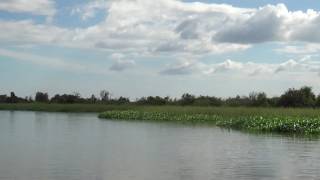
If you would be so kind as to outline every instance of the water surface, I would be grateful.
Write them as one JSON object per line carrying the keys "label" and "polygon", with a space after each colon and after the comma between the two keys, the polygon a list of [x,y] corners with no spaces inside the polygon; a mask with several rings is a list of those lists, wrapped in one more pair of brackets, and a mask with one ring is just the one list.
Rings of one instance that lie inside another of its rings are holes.
{"label": "water surface", "polygon": [[96,118],[96,114],[48,113],[36,112],[0,111],[0,180],[181,180],[206,180],[235,179],[239,180],[272,179],[320,179],[320,140],[307,138],[266,134],[262,135],[251,134],[211,127],[194,126],[169,123],[161,123],[101,120]]}

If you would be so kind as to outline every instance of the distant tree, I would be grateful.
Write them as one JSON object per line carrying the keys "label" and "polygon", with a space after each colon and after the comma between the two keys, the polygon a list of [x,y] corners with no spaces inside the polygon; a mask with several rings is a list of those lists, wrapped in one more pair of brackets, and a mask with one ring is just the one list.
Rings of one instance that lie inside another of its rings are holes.
{"label": "distant tree", "polygon": [[97,99],[93,93],[90,98],[90,102],[92,103],[96,103],[97,101]]}
{"label": "distant tree", "polygon": [[105,90],[104,90],[100,91],[100,93],[101,101],[106,102],[110,100],[110,92]]}
{"label": "distant tree", "polygon": [[320,95],[318,95],[316,102],[316,106],[319,107],[320,107]]}
{"label": "distant tree", "polygon": [[169,96],[165,96],[167,97],[164,97],[164,99],[167,103],[171,103],[172,101],[172,100]]}
{"label": "distant tree", "polygon": [[300,91],[302,98],[302,103],[304,107],[314,107],[316,103],[316,97],[314,93],[312,92],[312,88],[310,87],[305,86],[300,89]]}
{"label": "distant tree", "polygon": [[279,103],[280,97],[271,97],[273,98],[268,98],[268,105],[273,106],[271,107],[275,107],[279,106]]}
{"label": "distant tree", "polygon": [[7,95],[0,95],[0,103],[6,103],[8,98]]}
{"label": "distant tree", "polygon": [[29,96],[28,98],[28,102],[33,102],[33,100],[32,96]]}
{"label": "distant tree", "polygon": [[184,94],[183,94],[181,98],[179,103],[182,105],[192,105],[195,101],[196,98],[194,97],[196,96],[186,93]]}
{"label": "distant tree", "polygon": [[253,106],[267,106],[268,104],[268,99],[266,93],[262,92],[251,92],[249,95],[250,105]]}
{"label": "distant tree", "polygon": [[70,104],[76,103],[83,102],[83,101],[80,97],[73,94],[72,95],[68,94],[65,94],[61,95],[57,94],[51,99],[51,102],[55,103]]}
{"label": "distant tree", "polygon": [[7,98],[7,102],[12,103],[18,103],[18,99],[19,100],[17,96],[16,96],[14,92],[12,92],[11,91],[10,96],[11,97]]}
{"label": "distant tree", "polygon": [[81,98],[81,94],[78,92],[73,92],[73,95],[79,99]]}
{"label": "distant tree", "polygon": [[167,99],[165,98],[163,98],[159,96],[152,97],[154,96],[149,96],[147,97],[143,97],[137,100],[137,104],[144,105],[165,105],[167,101]]}
{"label": "distant tree", "polygon": [[152,105],[165,105],[166,103],[166,99],[163,98],[159,96],[154,97],[150,96],[147,98],[148,103]]}
{"label": "distant tree", "polygon": [[117,101],[118,104],[125,104],[130,103],[130,102],[129,98],[123,97],[122,96],[120,97],[119,98]]}
{"label": "distant tree", "polygon": [[37,92],[35,97],[35,101],[38,102],[45,103],[49,102],[49,98],[48,93],[38,92]]}
{"label": "distant tree", "polygon": [[316,97],[314,93],[312,92],[312,88],[310,87],[305,87],[307,86],[300,88],[299,90],[293,89],[294,88],[288,90],[280,97],[279,102],[280,106],[289,107],[314,107],[316,103]]}
{"label": "distant tree", "polygon": [[250,101],[249,97],[243,96],[236,95],[238,96],[234,97],[233,97],[226,99],[225,104],[228,106],[236,107],[241,106],[250,106],[251,101]]}
{"label": "distant tree", "polygon": [[224,103],[223,102],[220,98],[207,96],[200,96],[196,98],[193,104],[199,106],[220,106]]}

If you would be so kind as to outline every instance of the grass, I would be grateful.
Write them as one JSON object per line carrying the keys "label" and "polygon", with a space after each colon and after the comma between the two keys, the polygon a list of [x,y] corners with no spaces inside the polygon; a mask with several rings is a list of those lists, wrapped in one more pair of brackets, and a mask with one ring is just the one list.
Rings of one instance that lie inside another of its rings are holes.
{"label": "grass", "polygon": [[52,104],[31,103],[27,104],[0,104],[0,110],[16,110],[35,111],[58,112],[95,112],[100,113],[99,117],[102,118],[113,119],[136,120],[170,121],[174,121],[186,123],[211,124],[222,127],[244,130],[270,132],[302,133],[303,134],[320,134],[320,109],[292,108],[270,108],[224,107],[205,107],[183,106],[145,106],[123,105],[88,104]]}
{"label": "grass", "polygon": [[272,116],[282,116],[315,117],[320,116],[320,109],[302,108],[259,108],[237,107],[210,107],[188,106],[149,106],[127,105],[117,105],[95,104],[58,104],[36,103],[18,103],[16,104],[0,104],[0,110],[11,110],[34,111],[59,112],[101,112],[113,110],[129,110],[149,112],[164,112],[182,114],[196,114],[221,115],[225,117],[227,116],[231,117],[238,116],[259,115],[266,116],[274,115]]}
{"label": "grass", "polygon": [[130,109],[130,106],[111,105],[99,104],[57,104],[37,103],[20,103],[16,104],[0,104],[0,110],[13,110],[30,111],[34,111],[55,112],[102,112],[112,110],[125,110]]}

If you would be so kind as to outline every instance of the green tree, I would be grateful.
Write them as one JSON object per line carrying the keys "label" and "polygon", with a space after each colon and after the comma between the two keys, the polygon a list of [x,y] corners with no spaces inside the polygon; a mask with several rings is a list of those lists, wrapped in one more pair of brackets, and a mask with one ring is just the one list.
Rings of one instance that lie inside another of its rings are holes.
{"label": "green tree", "polygon": [[180,104],[183,105],[192,105],[195,101],[196,98],[194,97],[196,96],[186,93],[184,94],[183,94],[180,100]]}
{"label": "green tree", "polygon": [[38,102],[46,103],[49,102],[49,98],[47,93],[39,92],[37,92],[35,97],[35,101]]}
{"label": "green tree", "polygon": [[110,92],[106,90],[104,90],[100,91],[100,93],[101,101],[106,102],[110,100]]}
{"label": "green tree", "polygon": [[316,102],[316,106],[319,107],[320,107],[320,95],[318,95]]}
{"label": "green tree", "polygon": [[302,98],[302,105],[305,107],[311,107],[315,106],[316,102],[316,97],[314,93],[312,92],[312,88],[310,87],[305,86],[300,89],[300,91]]}
{"label": "green tree", "polygon": [[288,90],[280,97],[279,102],[280,106],[289,107],[314,107],[316,103],[316,97],[314,93],[312,92],[312,88],[310,87],[305,86],[297,90],[293,88]]}
{"label": "green tree", "polygon": [[18,103],[18,98],[13,91],[12,93],[11,91],[10,96],[8,99],[8,102],[11,103]]}
{"label": "green tree", "polygon": [[266,93],[262,92],[251,92],[249,95],[249,99],[251,107],[252,106],[267,106],[268,104],[268,99]]}

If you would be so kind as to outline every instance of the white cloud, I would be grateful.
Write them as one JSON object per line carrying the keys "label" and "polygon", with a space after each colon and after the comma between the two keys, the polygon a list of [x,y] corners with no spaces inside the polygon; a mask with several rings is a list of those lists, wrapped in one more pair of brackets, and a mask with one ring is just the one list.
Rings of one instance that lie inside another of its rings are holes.
{"label": "white cloud", "polygon": [[289,11],[284,4],[279,4],[277,5],[268,5],[260,8],[250,13],[245,14],[241,14],[241,16],[231,18],[226,21],[225,26],[217,30],[215,35],[213,37],[213,41],[235,43],[246,44],[250,44],[268,42],[309,42],[320,43],[320,34],[318,30],[320,26],[320,13],[313,10],[309,10],[305,12],[299,11]]}
{"label": "white cloud", "polygon": [[[248,49],[256,43],[273,42],[289,43],[294,42],[312,42],[316,44],[305,51],[313,52],[318,50],[318,43],[320,43],[320,34],[317,30],[320,26],[320,17],[319,12],[309,10],[305,12],[299,11],[289,11],[284,4],[274,5],[267,5],[256,9],[238,8],[230,5],[220,4],[193,3],[174,0],[160,0],[156,1],[144,0],[120,0],[112,1],[96,0],[74,9],[74,13],[80,13],[84,20],[95,16],[96,11],[104,10],[108,12],[104,21],[87,28],[68,29],[51,25],[37,24],[31,21],[0,21],[0,39],[1,43],[10,42],[18,45],[25,44],[36,44],[47,43],[63,46],[92,48],[124,53],[128,52],[142,54],[165,54],[169,55],[176,54],[191,54],[203,55],[211,53],[223,53]],[[282,51],[298,52],[298,48],[288,47]]]}
{"label": "white cloud", "polygon": [[0,56],[11,58],[12,58],[19,61],[30,63],[37,65],[45,66],[51,68],[59,69],[67,71],[76,72],[88,73],[95,74],[107,74],[107,72],[105,69],[98,67],[86,64],[81,64],[74,61],[67,60],[58,58],[42,56],[23,52],[18,52],[5,49],[0,49]]}
{"label": "white cloud", "polygon": [[123,71],[129,68],[131,68],[135,65],[135,61],[126,59],[126,57],[122,54],[119,53],[115,53],[111,55],[111,58],[114,62],[109,69],[112,71]]}
{"label": "white cloud", "polygon": [[70,39],[69,36],[71,32],[68,30],[64,29],[51,25],[39,24],[35,24],[32,20],[14,21],[8,21],[0,20],[0,39],[3,43],[5,42],[10,43],[14,43],[18,45],[25,44],[56,44],[56,43],[60,44],[64,43],[68,39]]}
{"label": "white cloud", "polygon": [[224,62],[214,65],[213,69],[212,67],[212,72],[210,73],[224,72],[232,70],[238,70],[243,68],[245,66],[242,63],[233,61],[228,59]]}
{"label": "white cloud", "polygon": [[[19,44],[38,43],[48,43],[68,46],[94,48],[106,50],[127,52],[128,51],[142,53],[150,53],[154,54],[161,53],[196,53],[200,54],[209,53],[219,53],[242,50],[250,47],[250,45],[223,43],[211,43],[210,33],[202,29],[205,26],[204,21],[200,24],[197,38],[186,38],[182,31],[187,34],[184,28],[188,28],[183,23],[194,16],[200,15],[204,17],[217,13],[223,13],[223,11],[230,11],[241,12],[245,10],[239,9],[226,5],[208,5],[201,3],[197,3],[191,4],[173,0],[163,0],[152,2],[144,0],[130,1],[123,0],[121,1],[113,1],[107,2],[103,1],[96,1],[89,4],[87,8],[90,14],[92,14],[100,5],[104,7],[109,3],[107,7],[108,15],[105,21],[87,28],[67,29],[46,25],[36,24],[31,21],[4,21],[0,22],[0,33],[4,35],[0,39],[3,42],[7,41]],[[90,17],[91,15],[85,15],[85,17]],[[220,18],[213,17],[215,20]]]}
{"label": "white cloud", "polygon": [[132,60],[116,60],[109,69],[113,71],[123,71],[134,66],[135,64],[136,63]]}
{"label": "white cloud", "polygon": [[180,60],[178,63],[173,65],[169,64],[167,68],[160,72],[160,74],[167,75],[188,75],[199,72],[199,71],[201,68],[202,64],[198,62],[189,60]]}
{"label": "white cloud", "polygon": [[282,73],[320,73],[320,62],[314,60],[309,56],[305,56],[298,60],[290,60],[280,63],[265,63],[243,62],[233,61],[229,59],[223,62],[219,63],[210,64],[206,64],[196,61],[192,61],[188,60],[184,61],[179,61],[179,64],[174,64],[168,65],[168,67],[160,72],[160,74],[173,75],[187,75],[194,74],[217,75],[217,74],[234,75],[241,74],[249,76],[260,76],[258,75],[276,76]]}
{"label": "white cloud", "polygon": [[242,14],[241,16],[228,20],[222,28],[218,29],[216,33],[213,38],[214,41],[244,44],[258,43],[270,41],[275,41],[279,40],[280,41],[284,39],[282,30],[284,23],[285,17],[283,17],[283,12],[288,13],[287,8],[282,4],[275,6],[268,5],[257,10],[251,13],[246,14]]}
{"label": "white cloud", "polygon": [[106,11],[107,11],[108,8],[112,0],[92,0],[94,1],[74,7],[71,12],[72,15],[76,15],[74,14],[80,15],[81,19],[85,21],[89,19],[94,18],[99,10]]}
{"label": "white cloud", "polygon": [[0,3],[0,10],[5,11],[12,12],[17,13],[15,12],[22,13],[29,13],[33,14],[38,15],[50,16],[51,17],[55,15],[56,11],[55,6],[55,2],[52,0],[1,0]]}
{"label": "white cloud", "polygon": [[301,65],[302,64],[300,64],[294,60],[291,59],[287,61],[278,65],[279,66],[275,69],[275,73],[279,73],[279,72],[287,70],[292,69]]}
{"label": "white cloud", "polygon": [[287,45],[283,47],[276,49],[277,52],[293,54],[311,54],[318,53],[320,50],[320,44],[310,43],[306,43],[308,44],[300,45]]}

